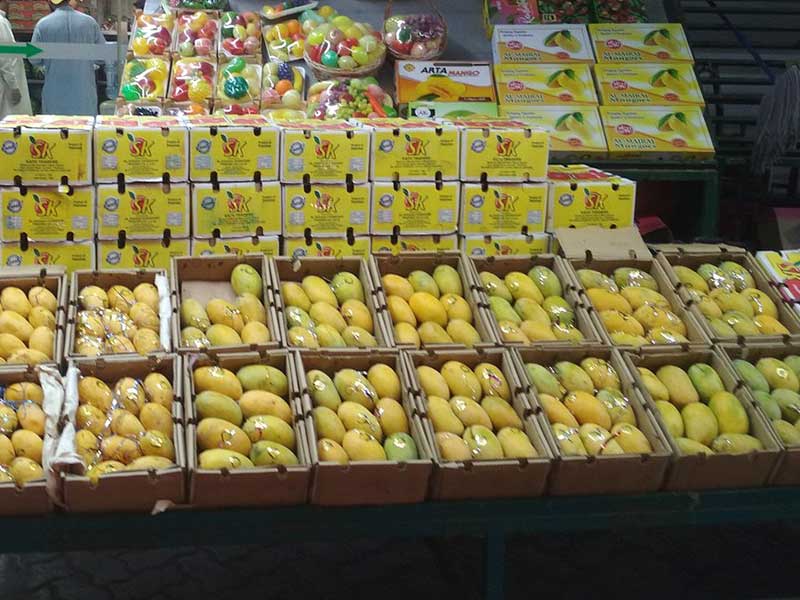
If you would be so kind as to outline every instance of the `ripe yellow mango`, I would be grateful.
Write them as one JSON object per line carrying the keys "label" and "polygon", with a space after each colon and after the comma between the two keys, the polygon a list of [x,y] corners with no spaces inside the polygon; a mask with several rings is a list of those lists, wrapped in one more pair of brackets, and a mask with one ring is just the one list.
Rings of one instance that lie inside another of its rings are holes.
{"label": "ripe yellow mango", "polygon": [[396,343],[399,345],[404,345],[409,344],[416,348],[420,348],[421,341],[418,333],[414,326],[408,323],[402,322],[395,324],[393,328]]}
{"label": "ripe yellow mango", "polygon": [[292,450],[295,450],[295,434],[293,428],[284,421],[276,417],[268,415],[258,415],[249,418],[242,426],[242,430],[249,438],[253,444],[260,441],[270,441],[275,442]]}
{"label": "ripe yellow mango", "polygon": [[490,363],[485,362],[477,365],[474,369],[474,374],[478,379],[483,389],[484,396],[498,396],[510,402],[511,396],[511,391],[507,380],[501,369],[495,365]]}
{"label": "ripe yellow mango", "polygon": [[310,309],[311,301],[301,285],[295,282],[283,282],[281,285],[281,294],[285,307],[295,306],[306,312]]}
{"label": "ripe yellow mango", "polygon": [[684,336],[671,330],[660,327],[658,327],[649,331],[646,338],[650,343],[657,344],[674,344],[689,343],[689,339]]}
{"label": "ripe yellow mango", "polygon": [[615,441],[619,444],[626,453],[631,453],[648,454],[652,452],[652,447],[643,432],[633,425],[628,423],[621,423],[613,426],[610,432]]}
{"label": "ripe yellow mango", "polygon": [[322,438],[317,443],[317,450],[320,462],[335,462],[341,464],[349,464],[349,457],[340,444],[332,440]]}
{"label": "ripe yellow mango", "polygon": [[371,366],[367,373],[367,379],[374,388],[377,394],[381,398],[391,398],[399,401],[401,394],[401,385],[399,377],[396,371],[391,367],[386,364],[380,363],[376,363]]}
{"label": "ripe yellow mango", "polygon": [[155,456],[164,458],[175,461],[175,452],[173,443],[165,434],[159,431],[152,430],[144,433],[138,441],[142,454],[146,456]]}
{"label": "ripe yellow mango", "polygon": [[500,442],[492,431],[488,428],[481,425],[474,425],[466,428],[462,436],[467,444],[472,454],[473,459],[478,460],[498,460],[504,458],[503,448]]}
{"label": "ripe yellow mango", "polygon": [[682,454],[690,455],[703,454],[710,455],[715,454],[713,450],[707,446],[694,440],[684,437],[679,437],[675,440],[679,449]]}
{"label": "ripe yellow mango", "polygon": [[481,401],[481,406],[489,417],[494,430],[499,431],[506,427],[511,427],[522,428],[522,422],[519,416],[509,402],[497,396],[487,396]]}
{"label": "ripe yellow mango", "polygon": [[348,325],[344,318],[337,308],[325,302],[316,302],[311,305],[309,315],[317,325],[322,324],[326,324],[335,328],[337,332],[341,333]]}
{"label": "ripe yellow mango", "polygon": [[578,426],[568,426],[561,423],[556,423],[552,425],[552,429],[561,452],[566,456],[588,456],[588,452],[582,441]]}
{"label": "ripe yellow mango", "polygon": [[633,310],[630,304],[620,293],[611,292],[603,288],[592,288],[586,290],[586,294],[589,299],[596,310],[600,312],[608,310],[615,310],[628,315],[633,315]]}
{"label": "ripe yellow mango", "polygon": [[581,426],[579,430],[580,438],[589,455],[594,456],[601,455],[624,454],[624,450],[612,437],[611,433],[605,428],[592,423],[588,423]]}
{"label": "ripe yellow mango", "polygon": [[200,469],[216,470],[225,469],[234,470],[254,467],[253,463],[248,457],[241,453],[225,449],[212,449],[201,452],[198,456],[198,465]]}
{"label": "ripe yellow mango", "polygon": [[26,294],[18,287],[9,286],[0,291],[0,304],[4,311],[14,311],[22,317],[27,318],[32,308],[32,306]]}
{"label": "ripe yellow mango", "polygon": [[422,389],[427,396],[437,396],[445,399],[449,399],[451,395],[447,382],[440,372],[426,365],[423,365],[416,368],[417,375]]}
{"label": "ripe yellow mango", "polygon": [[529,320],[524,320],[520,325],[518,329],[531,341],[555,341],[558,339],[554,333],[551,325]]}
{"label": "ripe yellow mango", "polygon": [[197,439],[198,447],[202,450],[207,450],[215,448],[225,449],[234,451],[244,455],[249,454],[251,446],[250,438],[247,435],[241,428],[225,420],[212,417],[201,419],[197,426]]}
{"label": "ripe yellow mango", "polygon": [[774,317],[764,314],[755,316],[753,320],[760,333],[764,335],[789,335],[790,331],[779,321]]}
{"label": "ripe yellow mango", "polygon": [[479,273],[479,277],[486,292],[489,297],[499,297],[510,303],[514,299],[511,293],[508,289],[504,281],[495,274],[485,271]]}
{"label": "ripe yellow mango", "polygon": [[797,376],[791,368],[781,360],[773,358],[762,358],[756,363],[756,367],[768,382],[771,389],[787,389],[796,392],[800,392],[800,383]]}
{"label": "ripe yellow mango", "polygon": [[472,456],[471,452],[465,441],[460,436],[453,433],[441,431],[435,434],[437,446],[442,459],[446,461],[461,461],[470,460]]}
{"label": "ripe yellow mango", "polygon": [[684,424],[680,413],[676,407],[671,403],[667,401],[660,400],[655,402],[657,408],[666,427],[668,433],[674,438],[681,438],[684,434]]}
{"label": "ripe yellow mango", "polygon": [[272,415],[282,419],[288,424],[292,424],[293,420],[292,411],[288,403],[283,399],[272,393],[261,390],[251,390],[243,394],[239,399],[238,404],[244,418],[249,418],[255,415]]}
{"label": "ripe yellow mango", "polygon": [[441,293],[435,280],[430,274],[420,270],[410,272],[408,279],[415,292],[426,292],[438,299],[440,297]]}
{"label": "ripe yellow mango", "polygon": [[502,447],[504,457],[509,459],[520,458],[535,458],[538,454],[535,448],[525,432],[520,427],[509,426],[499,430],[496,436]]}
{"label": "ripe yellow mango", "polygon": [[697,273],[693,270],[684,266],[678,265],[672,267],[679,280],[685,287],[701,291],[704,293],[709,293],[709,288],[705,280]]}
{"label": "ripe yellow mango", "polygon": [[384,449],[377,438],[365,431],[357,429],[352,429],[345,434],[342,445],[343,448],[352,461],[383,461],[387,460],[386,454]]}
{"label": "ripe yellow mango", "polygon": [[277,465],[290,466],[299,464],[299,460],[293,451],[280,443],[269,440],[262,440],[253,444],[250,453],[250,459],[256,467],[263,466],[272,466]]}
{"label": "ripe yellow mango", "polygon": [[414,292],[414,289],[410,282],[405,278],[395,274],[387,274],[382,277],[381,281],[383,290],[387,296],[398,296],[407,301]]}
{"label": "ripe yellow mango", "polygon": [[174,391],[172,385],[165,375],[155,372],[147,375],[142,384],[147,400],[158,404],[170,411],[174,397]]}
{"label": "ripe yellow mango", "polygon": [[315,328],[315,335],[320,347],[346,347],[347,344],[341,334],[331,325],[323,323],[319,325]]}
{"label": "ripe yellow mango", "polygon": [[389,436],[395,433],[409,433],[408,419],[403,407],[398,401],[388,397],[384,397],[377,402],[374,413],[379,421],[384,435]]}
{"label": "ripe yellow mango", "polygon": [[363,406],[368,410],[372,410],[379,398],[377,391],[368,378],[354,369],[350,368],[340,369],[334,376],[333,381],[339,395],[343,401],[347,401],[354,402]]}
{"label": "ripe yellow mango", "polygon": [[453,396],[464,396],[473,400],[478,401],[483,397],[483,388],[478,378],[470,367],[459,361],[452,360],[446,362],[442,367],[440,372]]}
{"label": "ripe yellow mango", "polygon": [[504,281],[513,298],[517,300],[524,297],[529,298],[540,304],[544,302],[544,297],[539,289],[531,279],[524,273],[516,271],[512,271],[505,276]]}
{"label": "ripe yellow mango", "polygon": [[575,391],[567,394],[564,399],[564,404],[568,410],[572,413],[580,424],[594,424],[599,425],[605,429],[611,428],[612,424],[611,417],[603,404],[594,395],[580,391]]}
{"label": "ripe yellow mango", "polygon": [[235,304],[242,316],[245,325],[254,322],[265,324],[267,323],[267,318],[266,309],[262,302],[254,295],[249,293],[245,293],[237,297]]}
{"label": "ripe yellow mango", "polygon": [[740,454],[746,454],[751,452],[763,450],[764,446],[760,440],[748,434],[726,433],[719,436],[714,440],[711,446],[714,451],[719,453]]}
{"label": "ripe yellow mango", "polygon": [[437,285],[441,295],[452,294],[459,296],[463,296],[463,288],[461,279],[456,269],[448,265],[437,265],[433,272],[433,278]]}
{"label": "ripe yellow mango", "polygon": [[730,392],[724,391],[719,391],[713,395],[709,401],[708,406],[714,414],[717,420],[720,433],[739,433],[744,434],[749,432],[749,418],[744,408],[738,398]]}
{"label": "ripe yellow mango", "polygon": [[747,288],[755,288],[755,282],[749,271],[742,265],[733,261],[723,261],[719,266],[722,271],[732,280],[737,291],[741,291]]}
{"label": "ripe yellow mango", "polygon": [[456,416],[447,400],[441,397],[428,395],[427,410],[428,416],[434,428],[435,432],[448,432],[460,436],[464,430],[464,426],[461,420]]}
{"label": "ripe yellow mango", "polygon": [[456,395],[451,398],[449,402],[451,409],[456,416],[467,427],[474,425],[481,425],[491,430],[493,426],[492,422],[485,410],[474,399]]}
{"label": "ripe yellow mango", "polygon": [[18,350],[24,350],[26,347],[25,343],[11,333],[0,333],[0,358],[7,359]]}
{"label": "ripe yellow mango", "polygon": [[622,267],[614,270],[613,276],[615,282],[620,289],[627,287],[644,287],[655,291],[659,290],[657,282],[649,273],[637,268]]}
{"label": "ripe yellow mango", "polygon": [[598,271],[590,269],[578,269],[576,273],[581,284],[585,290],[600,288],[613,292],[619,292],[619,288],[612,278]]}
{"label": "ripe yellow mango", "polygon": [[408,304],[419,322],[433,322],[443,327],[447,326],[448,318],[447,312],[442,304],[437,298],[426,292],[415,292],[410,298]]}
{"label": "ripe yellow mango", "polygon": [[568,409],[556,398],[548,394],[540,393],[538,399],[544,410],[549,422],[553,424],[559,423],[565,426],[577,428],[579,423]]}
{"label": "ripe yellow mango", "polygon": [[[34,286],[28,290],[27,297],[32,307],[35,306],[42,306],[55,314],[58,307],[58,303],[54,294],[46,288],[41,286]],[[2,304],[1,299],[0,304]]]}
{"label": "ripe yellow mango", "polygon": [[621,386],[619,376],[611,365],[603,359],[592,357],[586,357],[580,363],[581,369],[588,374],[594,385],[594,388],[598,389],[607,388],[620,389]]}
{"label": "ripe yellow mango", "polygon": [[363,348],[372,348],[377,347],[378,344],[376,338],[369,331],[357,326],[349,326],[344,329],[341,336],[347,346]]}
{"label": "ripe yellow mango", "polygon": [[145,429],[159,431],[163,433],[172,440],[174,433],[174,427],[170,411],[161,405],[154,402],[147,402],[140,411],[139,419]]}
{"label": "ripe yellow mango", "polygon": [[510,321],[498,321],[498,329],[504,342],[518,342],[526,344],[530,343],[531,339],[525,334],[519,326]]}
{"label": "ripe yellow mango", "polygon": [[241,332],[241,339],[246,344],[266,344],[271,340],[271,336],[269,330],[266,325],[260,322],[254,321],[245,325]]}
{"label": "ripe yellow mango", "polygon": [[722,320],[733,329],[737,335],[748,336],[754,336],[761,335],[761,332],[752,318],[738,311],[729,311],[724,313],[723,312]]}
{"label": "ripe yellow mango", "polygon": [[642,324],[647,331],[657,328],[663,328],[674,332],[684,337],[687,332],[686,327],[679,317],[672,312],[652,305],[643,305],[633,313],[633,317]]}
{"label": "ripe yellow mango", "polygon": [[144,303],[157,312],[159,308],[159,295],[157,287],[150,283],[145,282],[137,285],[132,292],[136,304],[137,303]]}
{"label": "ripe yellow mango", "polygon": [[25,318],[15,311],[11,310],[4,310],[0,315],[0,333],[4,333],[13,335],[21,341],[27,344],[34,328]]}
{"label": "ripe yellow mango", "polygon": [[372,315],[366,305],[361,301],[354,299],[349,299],[344,302],[341,307],[341,313],[348,326],[358,326],[368,331],[372,332],[374,327]]}
{"label": "ripe yellow mango", "polygon": [[697,402],[691,404],[685,405],[681,411],[681,415],[684,423],[685,437],[686,437],[709,447],[719,433],[719,428],[717,420],[712,410],[704,404]]}
{"label": "ripe yellow mango", "polygon": [[603,310],[598,313],[606,329],[611,333],[624,333],[633,336],[644,336],[645,331],[641,323],[636,319],[617,310]]}
{"label": "ripe yellow mango", "polygon": [[229,326],[223,324],[215,323],[208,328],[205,335],[209,342],[213,346],[226,346],[241,345],[243,342],[238,332]]}
{"label": "ripe yellow mango", "polygon": [[591,394],[595,391],[595,386],[590,376],[584,370],[574,363],[567,361],[559,361],[554,366],[555,373],[563,387],[568,391],[582,391]]}
{"label": "ripe yellow mango", "polygon": [[[337,414],[347,431],[357,429],[365,432],[376,438],[380,443],[383,439],[383,433],[380,424],[374,415],[362,405],[351,401],[345,401],[338,407]],[[347,451],[347,446],[343,445]],[[352,456],[348,451],[348,455]]]}
{"label": "ripe yellow mango", "polygon": [[221,299],[216,298],[209,301],[206,306],[206,311],[211,323],[225,325],[235,330],[238,334],[244,326],[244,321],[241,312],[231,303]]}
{"label": "ripe yellow mango", "polygon": [[612,424],[627,423],[634,425],[637,424],[636,416],[630,403],[626,397],[617,389],[606,388],[597,392],[596,397],[603,404],[610,416]]}
{"label": "ripe yellow mango", "polygon": [[740,293],[733,291],[729,291],[723,288],[713,289],[708,296],[719,306],[723,313],[734,311],[739,312],[750,318],[754,316],[753,308],[748,299]]}
{"label": "ripe yellow mango", "polygon": [[450,293],[440,297],[439,300],[445,309],[450,320],[459,319],[471,323],[473,322],[473,317],[471,309],[466,300],[461,296]]}
{"label": "ripe yellow mango", "polygon": [[194,386],[197,393],[208,390],[217,392],[225,395],[237,401],[242,395],[243,391],[242,386],[234,373],[229,370],[216,366],[203,366],[194,370],[193,375]]}
{"label": "ripe yellow mango", "polygon": [[386,298],[387,306],[391,317],[394,324],[407,323],[413,327],[417,327],[417,320],[414,312],[406,301],[400,296],[393,295]]}
{"label": "ripe yellow mango", "polygon": [[671,306],[667,299],[661,294],[648,288],[640,287],[627,287],[620,290],[620,293],[629,303],[634,311],[644,305],[648,304],[653,305],[666,310],[670,310]]}
{"label": "ripe yellow mango", "polygon": [[669,395],[669,400],[678,407],[682,407],[692,403],[699,403],[699,396],[690,379],[687,373],[679,367],[672,365],[667,365],[658,369],[656,374],[658,378],[668,391]]}
{"label": "ripe yellow mango", "polygon": [[765,315],[777,320],[778,316],[777,307],[770,297],[764,292],[755,288],[746,288],[739,293],[749,302],[753,310],[754,316]]}
{"label": "ripe yellow mango", "polygon": [[262,390],[270,392],[282,397],[288,397],[288,378],[282,371],[277,368],[270,365],[257,364],[242,367],[237,371],[236,376],[240,383],[244,391],[257,390]]}
{"label": "ripe yellow mango", "polygon": [[520,298],[514,303],[513,308],[520,318],[526,321],[531,321],[549,327],[552,321],[549,314],[540,304],[529,298]]}
{"label": "ripe yellow mango", "polygon": [[469,348],[473,347],[481,342],[480,335],[472,325],[466,321],[459,319],[453,319],[448,322],[446,330],[447,335],[452,339],[454,343],[461,344]]}
{"label": "ripe yellow mango", "polygon": [[453,340],[442,326],[437,323],[428,321],[422,323],[417,330],[420,340],[422,344],[452,344]]}
{"label": "ripe yellow mango", "polygon": [[242,411],[238,403],[231,398],[223,394],[216,392],[207,390],[197,394],[194,401],[196,414],[200,420],[211,417],[222,419],[227,421],[237,426],[241,426],[243,419]]}
{"label": "ripe yellow mango", "polygon": [[310,301],[312,305],[318,302],[323,302],[328,304],[337,309],[339,305],[336,297],[328,283],[320,277],[315,275],[310,275],[303,278],[301,285],[303,290]]}

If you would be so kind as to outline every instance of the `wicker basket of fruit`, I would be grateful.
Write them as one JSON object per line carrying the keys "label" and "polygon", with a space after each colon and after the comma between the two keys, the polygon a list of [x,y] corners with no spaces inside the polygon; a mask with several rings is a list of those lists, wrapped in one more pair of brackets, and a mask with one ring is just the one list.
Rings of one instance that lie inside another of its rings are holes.
{"label": "wicker basket of fruit", "polygon": [[444,53],[447,43],[447,25],[444,18],[435,6],[432,0],[429,3],[431,11],[423,13],[405,14],[392,15],[393,1],[389,0],[386,5],[383,32],[384,41],[390,54],[397,59],[428,60],[433,60],[439,57]]}
{"label": "wicker basket of fruit", "polygon": [[375,74],[385,62],[386,50],[382,35],[368,24],[356,22],[343,15],[337,15],[328,22],[323,23],[310,32],[306,38],[304,58],[317,80],[360,78]]}

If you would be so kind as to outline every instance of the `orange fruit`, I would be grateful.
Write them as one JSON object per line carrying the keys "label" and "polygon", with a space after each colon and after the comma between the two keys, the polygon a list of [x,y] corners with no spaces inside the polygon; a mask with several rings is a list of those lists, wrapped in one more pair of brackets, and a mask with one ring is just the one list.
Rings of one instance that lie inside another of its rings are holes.
{"label": "orange fruit", "polygon": [[292,83],[288,80],[284,79],[280,80],[275,84],[274,89],[282,96],[288,91],[293,88]]}
{"label": "orange fruit", "polygon": [[301,27],[299,21],[295,19],[293,19],[286,22],[286,26],[289,34],[292,35],[300,32]]}

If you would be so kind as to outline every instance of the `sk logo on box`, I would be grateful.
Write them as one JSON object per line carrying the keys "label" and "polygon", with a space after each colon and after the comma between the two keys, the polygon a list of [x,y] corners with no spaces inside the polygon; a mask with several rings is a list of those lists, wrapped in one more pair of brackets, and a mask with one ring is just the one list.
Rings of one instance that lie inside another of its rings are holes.
{"label": "sk logo on box", "polygon": [[497,135],[497,142],[496,149],[498,156],[505,157],[517,157],[517,147],[519,146],[519,142],[515,143],[509,138]]}
{"label": "sk logo on box", "polygon": [[42,217],[58,217],[58,208],[60,205],[61,201],[57,199],[53,199],[42,197],[37,194],[32,195],[34,202],[34,211],[37,216]]}
{"label": "sk logo on box", "polygon": [[606,195],[600,193],[596,191],[591,191],[584,187],[584,204],[587,209],[605,209],[605,203]]}
{"label": "sk logo on box", "polygon": [[33,249],[34,255],[34,264],[39,265],[50,265],[57,264],[60,258],[60,255],[55,255],[45,251],[43,252],[35,248]]}
{"label": "sk logo on box", "polygon": [[502,192],[494,191],[495,201],[495,209],[501,212],[509,212],[514,210],[516,203],[516,198],[508,194]]}
{"label": "sk logo on box", "polygon": [[235,248],[227,245],[223,245],[224,253],[227,254],[241,255],[243,254],[243,250],[239,248]]}
{"label": "sk logo on box", "polygon": [[403,187],[404,203],[405,208],[412,211],[421,211],[425,210],[426,197],[415,191],[410,191]]}
{"label": "sk logo on box", "polygon": [[405,150],[407,156],[423,157],[427,156],[426,146],[428,145],[419,138],[413,138],[407,134],[405,136],[406,141]]}
{"label": "sk logo on box", "polygon": [[227,198],[227,207],[229,212],[236,213],[245,213],[249,212],[249,199],[245,198],[242,194],[229,192],[226,192]]}
{"label": "sk logo on box", "polygon": [[153,214],[153,208],[154,200],[146,198],[143,194],[134,194],[133,192],[129,192],[129,196],[131,200],[130,204],[131,210],[134,214],[145,214],[149,215]]}
{"label": "sk logo on box", "polygon": [[155,260],[158,254],[154,254],[145,248],[140,248],[136,246],[132,246],[133,256],[133,262],[136,267],[151,268],[155,266]]}
{"label": "sk logo on box", "polygon": [[40,139],[38,140],[32,136],[29,136],[31,157],[37,159],[53,159],[53,151],[56,145],[51,145],[45,140]]}
{"label": "sk logo on box", "polygon": [[314,207],[318,212],[329,213],[337,213],[336,205],[338,201],[329,194],[320,192],[315,190],[314,193],[316,199],[314,203]]}
{"label": "sk logo on box", "polygon": [[238,139],[221,134],[221,138],[223,143],[222,147],[223,155],[227,157],[236,158],[244,157],[244,149],[246,146],[246,142],[243,142]]}
{"label": "sk logo on box", "polygon": [[315,155],[320,158],[334,160],[336,159],[336,153],[338,146],[336,146],[329,140],[323,140],[315,136],[313,138],[315,145]]}
{"label": "sk logo on box", "polygon": [[154,142],[149,142],[143,138],[133,136],[132,134],[128,134],[127,136],[130,143],[129,146],[129,151],[132,157],[142,157],[146,158],[151,156],[151,149]]}

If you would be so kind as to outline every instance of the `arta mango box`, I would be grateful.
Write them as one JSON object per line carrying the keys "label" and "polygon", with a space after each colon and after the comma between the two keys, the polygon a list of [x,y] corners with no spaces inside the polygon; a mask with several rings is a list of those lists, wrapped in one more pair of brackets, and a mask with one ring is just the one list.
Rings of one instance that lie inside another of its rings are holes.
{"label": "arta mango box", "polygon": [[567,63],[595,63],[590,39],[585,26],[577,24],[555,24],[553,25],[498,25],[494,27],[491,43],[494,64]]}
{"label": "arta mango box", "polygon": [[549,133],[550,154],[576,156],[596,157],[607,153],[608,149],[597,107],[583,106],[536,106],[526,107],[502,106],[500,109],[501,117],[523,122],[530,126],[545,130]]}
{"label": "arta mango box", "polygon": [[93,241],[74,242],[60,241],[58,242],[31,242],[23,249],[19,243],[2,243],[2,260],[4,265],[8,267],[31,266],[63,266],[68,273],[76,269],[95,269],[95,253]]}
{"label": "arta mango box", "polygon": [[303,236],[308,229],[313,236],[335,235],[342,236],[349,230],[356,234],[369,234],[370,203],[371,193],[369,185],[360,185],[350,186],[317,184],[308,186],[300,185],[283,185],[284,224],[283,231],[284,235]]}
{"label": "arta mango box", "polygon": [[167,241],[159,239],[126,239],[121,248],[116,240],[99,240],[97,244],[97,261],[98,269],[137,269],[141,268],[170,270],[172,258],[189,255],[190,249],[189,239],[180,239],[172,238]]}
{"label": "arta mango box", "polygon": [[416,181],[457,180],[459,176],[459,134],[457,129],[451,125],[433,121],[397,119],[373,119],[363,122],[372,132],[372,156],[370,176],[371,181],[395,181],[412,180]]}
{"label": "arta mango box", "polygon": [[506,65],[495,65],[495,75],[498,93],[498,101],[501,106],[560,105],[565,104],[594,105],[598,103],[593,80],[589,66],[584,64],[565,65],[551,64],[527,65]]}
{"label": "arta mango box", "polygon": [[73,186],[89,185],[93,184],[92,159],[92,129],[95,117],[34,116],[14,115],[5,118],[0,125],[0,185],[56,185],[67,184]]}
{"label": "arta mango box", "polygon": [[127,237],[145,239],[161,239],[168,229],[172,238],[189,237],[190,229],[190,219],[189,184],[166,185],[141,183],[122,186],[114,185],[97,185],[98,236],[102,239],[117,239],[123,230]]}
{"label": "arta mango box", "polygon": [[456,233],[458,226],[460,182],[374,182],[372,188],[371,234],[397,234]]}
{"label": "arta mango box", "polygon": [[682,25],[677,23],[655,24],[651,23],[631,24],[589,24],[588,29],[598,63],[644,63],[677,62],[690,63],[694,62]]}
{"label": "arta mango box", "polygon": [[481,102],[492,103],[497,102],[492,77],[491,64],[484,62],[407,61],[398,60],[395,64],[395,87],[398,104],[407,104],[417,101],[440,102]]}
{"label": "arta mango box", "polygon": [[547,183],[530,184],[464,183],[462,189],[461,213],[459,220],[459,231],[463,234],[511,233],[518,234],[544,233],[548,191]]}
{"label": "arta mango box", "polygon": [[165,178],[172,182],[186,181],[188,177],[188,130],[179,118],[171,117],[121,117],[97,116],[94,132],[95,156],[95,178],[97,183],[116,183],[120,177],[126,182],[149,181],[161,181]]}
{"label": "arta mango box", "polygon": [[24,232],[28,239],[34,241],[52,241],[67,240],[68,236],[75,240],[93,239],[95,216],[95,188],[89,187],[67,188],[63,190],[59,187],[35,187],[21,188],[0,188],[0,201],[2,213],[2,241],[9,242],[20,241],[20,237]]}
{"label": "arta mango box", "polygon": [[372,235],[371,248],[372,253],[388,253],[395,254],[410,252],[426,252],[453,251],[458,249],[458,236],[454,234],[443,235],[434,234],[430,235],[402,235],[392,236]]}
{"label": "arta mango box", "polygon": [[462,236],[460,249],[469,256],[498,256],[521,255],[532,255],[548,253],[550,246],[550,234],[537,233],[530,235],[500,234]]}
{"label": "arta mango box", "polygon": [[261,181],[270,181],[278,179],[279,166],[280,129],[270,124],[262,115],[224,116],[193,115],[186,118],[189,128],[189,177],[192,182],[229,181],[251,181],[260,178]]}
{"label": "arta mango box", "polygon": [[649,105],[690,104],[703,106],[705,102],[692,65],[685,63],[662,63],[658,64],[612,65],[595,65],[594,70],[602,105]]}
{"label": "arta mango box", "polygon": [[502,182],[520,182],[542,180],[546,179],[549,148],[549,137],[546,131],[532,128],[518,121],[496,120],[453,120],[452,123],[461,131],[461,180],[475,182],[487,181]]}
{"label": "arta mango box", "polygon": [[229,183],[222,186],[211,184],[192,184],[192,225],[193,236],[197,238],[247,236],[273,234],[280,234],[282,229],[281,186],[279,182],[243,183]]}
{"label": "arta mango box", "polygon": [[633,157],[688,158],[706,159],[714,156],[714,147],[700,108],[695,106],[648,106],[646,107],[601,107],[600,112],[611,157]]}
{"label": "arta mango box", "polygon": [[635,205],[636,186],[635,182],[610,174],[591,169],[583,170],[574,170],[568,174],[556,168],[553,172],[548,184],[547,232],[552,232],[559,228],[579,228],[591,226],[623,228],[633,225]]}
{"label": "arta mango box", "polygon": [[312,183],[343,183],[347,180],[357,183],[365,183],[368,179],[370,168],[370,131],[365,128],[342,121],[308,121],[281,122],[282,131],[280,180],[285,183],[299,183],[307,180]]}
{"label": "arta mango box", "polygon": [[312,236],[307,239],[303,237],[284,237],[284,249],[282,255],[294,258],[313,257],[333,257],[337,258],[354,256],[365,257],[370,254],[370,238],[366,236],[355,236],[349,239],[345,237],[338,237]]}
{"label": "arta mango box", "polygon": [[280,236],[272,236],[244,237],[239,238],[223,239],[214,238],[210,239],[192,239],[191,248],[192,256],[205,256],[231,254],[238,256],[250,253],[263,254],[267,256],[280,256]]}

